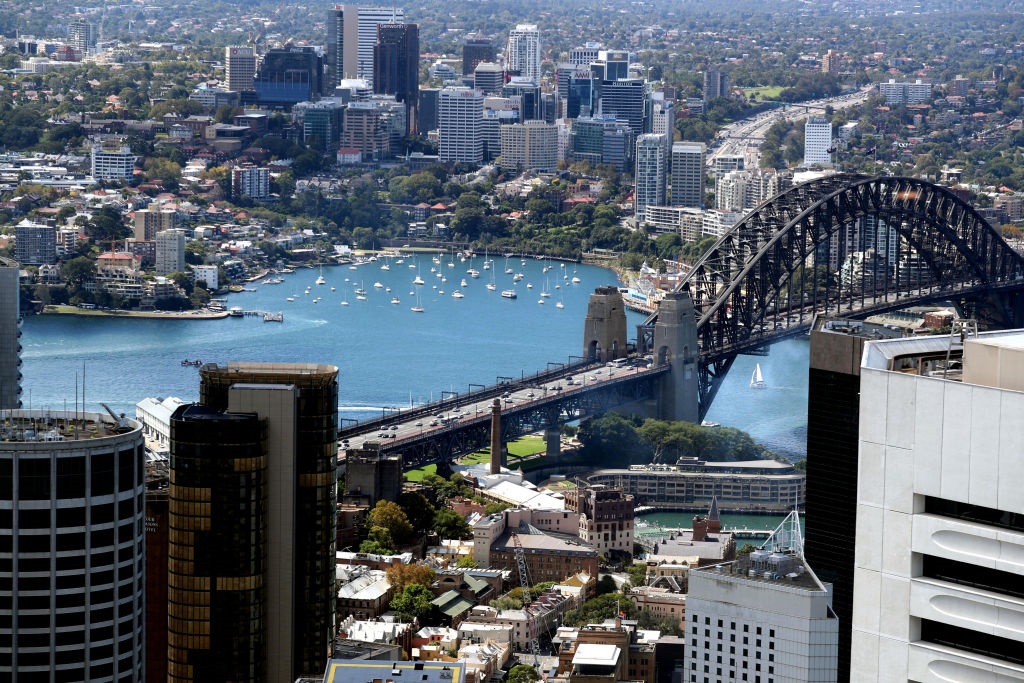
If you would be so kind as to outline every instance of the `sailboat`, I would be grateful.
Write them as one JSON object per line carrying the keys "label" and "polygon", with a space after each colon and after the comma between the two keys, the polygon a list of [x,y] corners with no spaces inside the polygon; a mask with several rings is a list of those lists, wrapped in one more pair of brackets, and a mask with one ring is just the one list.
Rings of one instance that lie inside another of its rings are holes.
{"label": "sailboat", "polygon": [[424,312],[425,309],[422,307],[419,293],[417,290],[417,300],[416,305],[411,307],[410,310],[414,312],[420,313]]}
{"label": "sailboat", "polygon": [[549,286],[549,282],[546,277],[545,285],[540,294],[541,298],[547,298],[551,296],[548,290]]}
{"label": "sailboat", "polygon": [[319,275],[315,281],[315,285],[323,285],[327,283],[323,275],[322,265],[321,264]]}
{"label": "sailboat", "polygon": [[560,296],[559,300],[556,304],[556,308],[559,309],[564,309],[564,298],[560,292]]}
{"label": "sailboat", "polygon": [[767,385],[763,378],[761,369],[759,363],[756,363],[750,382],[750,388],[755,389],[766,389]]}
{"label": "sailboat", "polygon": [[495,291],[496,289],[495,276],[495,272],[492,268],[491,273],[491,281],[486,284],[486,288],[491,291]]}

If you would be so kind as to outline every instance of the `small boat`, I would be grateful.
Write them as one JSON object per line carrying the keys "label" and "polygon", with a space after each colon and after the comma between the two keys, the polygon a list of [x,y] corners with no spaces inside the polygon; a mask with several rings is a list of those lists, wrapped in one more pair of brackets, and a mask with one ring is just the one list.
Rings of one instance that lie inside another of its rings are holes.
{"label": "small boat", "polygon": [[462,278],[460,285],[462,287],[467,287],[468,285],[467,280],[464,278]]}
{"label": "small boat", "polygon": [[386,262],[379,268],[383,271],[390,271],[390,265]]}
{"label": "small boat", "polygon": [[373,285],[374,288],[379,289],[383,288],[384,286],[383,284],[379,282],[375,282]]}
{"label": "small boat", "polygon": [[392,298],[390,302],[392,304],[396,304],[396,305],[401,303],[399,298],[396,296]]}
{"label": "small boat", "polygon": [[469,275],[473,278],[479,278],[480,274],[478,270],[472,268],[467,271]]}
{"label": "small boat", "polygon": [[295,301],[295,297],[287,297],[286,301],[287,300],[289,302],[293,302]]}
{"label": "small boat", "polygon": [[423,285],[424,281],[421,277],[417,275],[413,282],[414,285]]}
{"label": "small boat", "polygon": [[355,295],[364,296],[366,295],[366,290],[361,287],[354,290]]}
{"label": "small boat", "polygon": [[240,307],[234,306],[230,308],[228,313],[230,317],[244,317],[244,310]]}
{"label": "small boat", "polygon": [[517,294],[515,290],[502,290],[501,295],[503,298],[512,299],[517,299]]}
{"label": "small boat", "polygon": [[366,300],[367,298],[365,294],[360,294],[356,296],[357,301],[358,300]]}
{"label": "small boat", "polygon": [[496,289],[496,284],[492,282],[493,283],[488,283],[486,284],[486,288],[491,291],[495,291]]}
{"label": "small boat", "polygon": [[721,426],[720,423],[715,422],[706,420],[701,420],[703,421],[699,424],[703,427],[716,427]]}
{"label": "small boat", "polygon": [[316,286],[317,285],[322,285],[326,284],[326,281],[323,275],[322,267],[321,265],[319,275],[315,281]]}
{"label": "small boat", "polygon": [[417,292],[417,300],[416,305],[411,307],[410,310],[417,313],[421,313],[425,310],[422,306],[419,294]]}
{"label": "small boat", "polygon": [[755,389],[766,389],[767,385],[763,378],[762,372],[759,363],[757,363],[751,377],[750,384],[750,388]]}
{"label": "small boat", "polygon": [[351,270],[357,270],[357,266],[355,265],[350,265],[349,268]]}
{"label": "small boat", "polygon": [[537,303],[542,305],[545,304],[545,300],[544,298],[540,298]]}
{"label": "small boat", "polygon": [[459,299],[464,298],[464,294],[460,291],[456,290],[452,292],[451,297]]}
{"label": "small boat", "polygon": [[526,285],[527,289],[532,289],[533,287],[532,283],[529,283]]}
{"label": "small boat", "polygon": [[561,301],[560,301],[556,303],[556,308],[560,309],[564,309],[564,303]]}
{"label": "small boat", "polygon": [[581,282],[581,280],[577,275],[576,277],[576,272],[574,268],[571,280],[572,284],[577,284]]}
{"label": "small boat", "polygon": [[522,273],[516,273],[513,277],[513,282],[518,282],[522,280],[524,276]]}
{"label": "small boat", "polygon": [[341,306],[348,306],[349,304],[350,303],[346,300],[342,300],[340,303]]}

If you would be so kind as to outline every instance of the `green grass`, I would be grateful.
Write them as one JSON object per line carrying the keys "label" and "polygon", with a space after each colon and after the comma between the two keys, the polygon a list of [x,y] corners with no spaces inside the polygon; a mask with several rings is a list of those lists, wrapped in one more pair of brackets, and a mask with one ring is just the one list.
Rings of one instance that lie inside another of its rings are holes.
{"label": "green grass", "polygon": [[754,94],[758,100],[768,100],[777,99],[779,95],[784,89],[782,86],[760,86],[753,88],[744,88],[743,91],[745,95],[749,100]]}
{"label": "green grass", "polygon": [[526,436],[508,444],[507,449],[510,456],[516,456],[521,457],[546,452],[546,445],[543,437],[531,436]]}
{"label": "green grass", "polygon": [[436,474],[437,467],[434,463],[423,467],[405,472],[405,480],[412,482],[421,482],[425,476],[429,474]]}

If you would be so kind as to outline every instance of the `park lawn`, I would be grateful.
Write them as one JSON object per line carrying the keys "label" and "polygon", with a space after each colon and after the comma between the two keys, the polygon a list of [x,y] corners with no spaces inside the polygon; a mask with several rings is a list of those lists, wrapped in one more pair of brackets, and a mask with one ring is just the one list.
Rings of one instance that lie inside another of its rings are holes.
{"label": "park lawn", "polygon": [[421,482],[425,476],[429,474],[436,474],[437,467],[436,464],[431,464],[423,467],[407,471],[404,476],[407,481],[414,482]]}
{"label": "park lawn", "polygon": [[533,436],[525,436],[513,442],[510,442],[507,447],[509,455],[513,455],[521,457],[529,455],[542,454],[546,452],[546,445],[543,437]]}
{"label": "park lawn", "polygon": [[751,99],[752,95],[756,95],[758,100],[768,100],[777,99],[778,97],[785,88],[781,86],[760,86],[753,88],[744,88],[743,91],[748,100]]}

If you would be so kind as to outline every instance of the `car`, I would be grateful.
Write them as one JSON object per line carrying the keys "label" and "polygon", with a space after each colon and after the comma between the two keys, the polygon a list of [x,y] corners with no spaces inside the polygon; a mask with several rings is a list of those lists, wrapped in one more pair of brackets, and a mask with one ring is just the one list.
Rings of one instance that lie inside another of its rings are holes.
{"label": "car", "polygon": [[421,421],[417,421],[415,424],[415,426],[419,427],[423,426],[423,422]]}
{"label": "car", "polygon": [[396,425],[391,425],[389,428],[390,431],[396,431],[398,430],[398,426]]}
{"label": "car", "polygon": [[387,432],[379,432],[377,435],[378,438],[386,438],[388,434]]}
{"label": "car", "polygon": [[511,397],[511,394],[508,392],[504,392],[501,397],[505,399],[507,399]]}
{"label": "car", "polygon": [[535,393],[533,391],[529,391],[527,395],[528,398],[533,398],[535,397]]}
{"label": "car", "polygon": [[562,389],[561,385],[555,385],[551,388],[555,391],[561,391]]}
{"label": "car", "polygon": [[435,418],[439,419],[439,420],[444,418],[444,414],[443,413],[439,413],[434,416]]}
{"label": "car", "polygon": [[387,434],[387,437],[393,439],[397,437],[397,433],[396,435],[394,432]]}
{"label": "car", "polygon": [[432,420],[429,424],[430,427],[438,426],[439,422],[435,419],[436,420]]}

